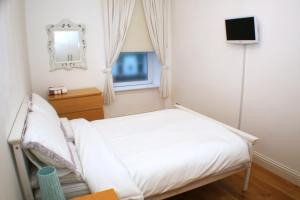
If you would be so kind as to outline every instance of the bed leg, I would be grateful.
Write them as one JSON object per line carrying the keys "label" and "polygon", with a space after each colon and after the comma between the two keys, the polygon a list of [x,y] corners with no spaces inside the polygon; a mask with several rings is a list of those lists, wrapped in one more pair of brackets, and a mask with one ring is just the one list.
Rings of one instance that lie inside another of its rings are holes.
{"label": "bed leg", "polygon": [[250,162],[250,166],[246,169],[244,177],[243,190],[243,192],[246,192],[248,189],[249,182],[251,171],[251,164]]}

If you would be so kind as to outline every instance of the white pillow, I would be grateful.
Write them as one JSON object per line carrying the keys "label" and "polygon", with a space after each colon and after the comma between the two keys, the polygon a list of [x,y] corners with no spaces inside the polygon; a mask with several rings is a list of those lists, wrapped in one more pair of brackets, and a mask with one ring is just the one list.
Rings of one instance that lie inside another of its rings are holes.
{"label": "white pillow", "polygon": [[28,112],[27,123],[25,134],[23,138],[22,144],[24,149],[28,149],[31,153],[41,161],[47,165],[53,166],[57,168],[66,168],[76,172],[76,168],[66,140],[63,133],[61,129],[57,124],[50,120],[41,113],[37,112]]}
{"label": "white pillow", "polygon": [[74,164],[76,168],[75,176],[76,174],[77,176],[78,177],[82,177],[82,175],[83,173],[81,164],[79,156],[77,152],[76,147],[73,142],[68,142],[68,146],[72,155]]}
{"label": "white pillow", "polygon": [[61,126],[65,136],[68,142],[74,142],[74,133],[69,120],[66,118],[60,118]]}
{"label": "white pillow", "polygon": [[43,98],[37,94],[35,93],[33,93],[32,96],[30,109],[34,112],[38,112],[42,113],[50,120],[56,121],[56,123],[60,124],[59,116],[58,116],[56,111],[55,110],[52,106],[51,104],[50,104]]}

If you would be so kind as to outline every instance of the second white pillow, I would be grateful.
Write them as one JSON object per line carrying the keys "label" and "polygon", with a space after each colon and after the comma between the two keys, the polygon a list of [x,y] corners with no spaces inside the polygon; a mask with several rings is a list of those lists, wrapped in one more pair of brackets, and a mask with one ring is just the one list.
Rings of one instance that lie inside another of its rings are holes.
{"label": "second white pillow", "polygon": [[50,120],[56,121],[55,122],[55,123],[60,124],[60,122],[59,117],[57,113],[50,103],[49,103],[43,98],[37,94],[35,93],[33,93],[30,107],[31,111],[35,112],[39,112],[43,114]]}

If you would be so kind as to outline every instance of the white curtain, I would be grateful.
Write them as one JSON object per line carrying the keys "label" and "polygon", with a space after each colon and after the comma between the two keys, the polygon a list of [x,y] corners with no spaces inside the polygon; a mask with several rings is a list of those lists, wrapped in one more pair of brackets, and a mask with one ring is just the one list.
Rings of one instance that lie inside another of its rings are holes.
{"label": "white curtain", "polygon": [[104,104],[110,104],[115,100],[115,95],[113,87],[112,68],[119,55],[125,40],[128,29],[130,24],[131,18],[135,4],[135,0],[102,0],[103,16],[104,25],[105,41],[106,63],[106,67],[104,71],[106,75],[103,92],[104,98]]}
{"label": "white curtain", "polygon": [[167,18],[168,0],[143,0],[143,5],[150,37],[156,54],[160,60],[162,67],[160,86],[159,90],[161,98],[167,98],[169,94],[168,77],[168,66],[166,66],[166,62],[167,36],[168,31],[167,22]]}

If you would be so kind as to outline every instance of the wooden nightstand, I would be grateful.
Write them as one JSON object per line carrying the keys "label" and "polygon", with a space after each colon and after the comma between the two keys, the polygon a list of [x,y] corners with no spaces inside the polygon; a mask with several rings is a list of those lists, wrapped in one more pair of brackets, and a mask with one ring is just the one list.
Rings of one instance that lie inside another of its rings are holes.
{"label": "wooden nightstand", "polygon": [[98,89],[94,88],[85,88],[87,89],[74,90],[70,90],[67,94],[55,95],[49,95],[48,100],[55,109],[60,117],[67,117],[68,119],[83,118],[91,121],[104,118],[103,104],[103,100],[102,93]]}
{"label": "wooden nightstand", "polygon": [[87,195],[80,197],[74,198],[71,200],[119,200],[114,190],[112,189],[108,189],[110,190],[101,191],[103,192],[98,192],[93,194]]}

